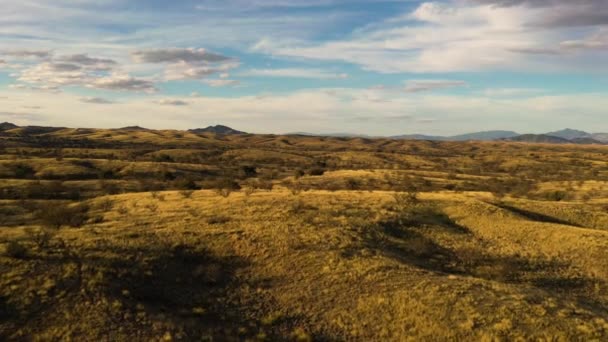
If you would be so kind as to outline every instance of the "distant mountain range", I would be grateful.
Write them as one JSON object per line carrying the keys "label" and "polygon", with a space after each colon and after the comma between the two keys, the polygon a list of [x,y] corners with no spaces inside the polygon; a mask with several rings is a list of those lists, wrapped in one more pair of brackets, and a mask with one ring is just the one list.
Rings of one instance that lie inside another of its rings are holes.
{"label": "distant mountain range", "polygon": [[485,131],[453,136],[432,136],[415,134],[413,135],[405,135],[393,136],[390,138],[399,139],[428,140],[447,141],[467,141],[471,140],[482,141],[490,141],[494,140],[507,139],[515,137],[519,135],[518,133],[511,131],[499,131]]}
{"label": "distant mountain range", "polygon": [[[543,134],[522,134],[512,131],[506,131],[500,130],[476,132],[472,133],[452,136],[438,136],[418,134],[413,134],[390,136],[389,138],[395,139],[412,140],[447,141],[509,141],[539,143],[564,144],[568,143],[583,144],[608,144],[608,133],[598,133],[594,134],[572,129],[566,129],[559,131],[551,132]],[[341,133],[323,134],[318,134],[299,132],[288,134],[292,135],[318,136],[339,137],[360,137],[371,138],[371,136],[356,134]]]}
{"label": "distant mountain range", "polygon": [[568,129],[542,134],[525,134],[510,138],[507,140],[526,142],[536,142],[543,143],[562,144],[570,143],[581,144],[608,144],[608,133],[590,133],[578,130]]}
{"label": "distant mountain range", "polygon": [[[520,134],[516,132],[498,130],[477,132],[466,134],[451,136],[438,136],[418,134],[397,135],[388,137],[392,139],[415,140],[444,141],[506,141],[555,144],[608,144],[608,133],[590,133],[583,131],[571,129],[565,129],[558,131],[550,132],[543,134]],[[21,127],[11,123],[5,122],[0,124],[0,132],[18,129],[25,134],[43,134],[63,129],[64,128],[52,127],[30,126]],[[216,125],[203,128],[192,129],[187,131],[196,134],[203,134],[208,133],[224,135],[232,135],[249,134],[223,125]],[[388,138],[386,137],[377,137],[361,134],[339,133],[318,134],[303,132],[286,133],[286,135],[317,136],[324,137],[357,138]],[[137,131],[146,131],[148,129],[137,126],[122,127],[118,130]]]}

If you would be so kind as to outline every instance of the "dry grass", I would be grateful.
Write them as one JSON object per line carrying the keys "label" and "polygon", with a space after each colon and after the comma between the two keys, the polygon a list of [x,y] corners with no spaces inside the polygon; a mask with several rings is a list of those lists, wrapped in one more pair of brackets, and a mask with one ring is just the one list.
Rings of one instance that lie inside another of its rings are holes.
{"label": "dry grass", "polygon": [[[343,340],[372,341],[534,340],[543,341],[602,340],[608,339],[608,204],[606,200],[608,165],[604,147],[531,145],[502,143],[443,143],[307,137],[197,135],[176,131],[66,130],[41,134],[35,138],[69,146],[58,153],[56,146],[33,146],[27,136],[0,134],[7,147],[0,154],[0,285],[0,340],[109,340],[113,341],[192,340]],[[557,202],[545,194],[565,190],[568,196]],[[98,147],[75,147],[86,139]],[[186,182],[201,191],[182,187]],[[79,198],[69,197],[77,189]]]}
{"label": "dry grass", "polygon": [[[396,202],[392,193],[310,191],[295,197],[287,191],[221,197],[210,191],[198,191],[186,200],[179,192],[163,192],[164,202],[145,194],[128,194],[90,201],[91,215],[102,214],[104,221],[79,229],[62,229],[46,249],[36,247],[23,228],[14,228],[11,238],[28,248],[27,258],[1,257],[3,310],[8,313],[0,331],[9,340],[32,336],[42,339],[73,338],[161,338],[165,335],[190,340],[208,336],[228,338],[293,338],[297,333],[317,338],[370,340],[437,339],[604,339],[608,326],[607,269],[608,233],[604,231],[531,220],[519,214],[466,196],[450,194],[420,194],[419,208],[400,222],[407,201]],[[115,211],[95,212],[109,206],[102,201],[112,201],[112,208],[129,208],[128,216]],[[224,213],[201,220],[190,213]],[[32,320],[50,316],[54,318],[34,325]],[[154,203],[157,208],[152,218],[147,208]],[[71,260],[61,251],[69,248]]]}

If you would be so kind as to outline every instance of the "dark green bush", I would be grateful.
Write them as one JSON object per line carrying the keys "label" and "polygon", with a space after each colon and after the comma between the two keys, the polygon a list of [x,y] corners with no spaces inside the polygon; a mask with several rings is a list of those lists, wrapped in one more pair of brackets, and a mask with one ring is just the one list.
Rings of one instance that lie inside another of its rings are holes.
{"label": "dark green bush", "polygon": [[28,253],[28,250],[25,246],[20,243],[16,241],[11,241],[7,244],[5,254],[9,257],[18,259],[22,259],[26,257]]}
{"label": "dark green bush", "polygon": [[74,205],[55,203],[50,204],[45,204],[39,207],[38,212],[38,217],[43,225],[49,228],[57,229],[63,226],[76,227],[80,227],[84,225],[88,219],[88,206],[82,204]]}

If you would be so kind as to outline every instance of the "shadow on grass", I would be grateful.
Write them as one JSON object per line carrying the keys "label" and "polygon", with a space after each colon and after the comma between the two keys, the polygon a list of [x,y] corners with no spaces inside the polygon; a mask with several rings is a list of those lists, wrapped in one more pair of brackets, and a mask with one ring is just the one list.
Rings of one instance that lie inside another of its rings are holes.
{"label": "shadow on grass", "polygon": [[7,321],[13,318],[17,315],[16,309],[8,303],[7,298],[0,296],[0,322],[1,322]]}
{"label": "shadow on grass", "polygon": [[[90,309],[81,316],[70,314],[70,320],[62,323],[77,328],[57,338],[66,338],[90,340],[113,340],[131,337],[137,340],[157,339],[168,334],[178,340],[195,340],[232,341],[262,338],[273,340],[290,340],[296,328],[307,325],[305,317],[275,314],[276,309],[270,298],[256,291],[272,285],[273,279],[246,280],[237,274],[249,266],[248,260],[234,256],[218,256],[201,247],[177,246],[169,247],[161,245],[143,248],[123,249],[90,249],[78,252],[81,256],[52,253],[31,257],[27,262],[45,265],[44,271],[38,267],[32,268],[32,277],[44,281],[51,278],[57,281],[52,293],[47,294],[45,300],[34,300],[30,304],[21,306],[17,313],[7,305],[7,298],[0,298],[0,319],[6,320],[12,331],[0,332],[0,339],[27,338],[50,327],[37,324],[51,315],[58,317],[68,308],[90,303]],[[59,271],[67,267],[77,270],[66,276]],[[18,330],[25,331],[25,336],[11,335]],[[271,319],[265,319],[270,313],[276,316]]]}
{"label": "shadow on grass", "polygon": [[527,219],[533,221],[544,223],[550,223],[571,226],[581,228],[581,226],[565,220],[535,212],[516,207],[502,203],[504,204],[493,204],[505,210],[510,211]]}
{"label": "shadow on grass", "polygon": [[[580,297],[589,297],[589,290],[595,284],[595,280],[578,275],[573,275],[568,271],[570,265],[553,260],[539,259],[530,259],[514,256],[502,257],[490,256],[483,252],[482,247],[467,249],[451,249],[440,245],[429,237],[425,235],[425,231],[431,229],[443,229],[454,234],[467,234],[467,229],[445,220],[436,220],[434,226],[428,225],[428,219],[424,224],[418,225],[411,221],[404,224],[400,219],[380,222],[360,231],[364,241],[364,248],[373,250],[378,253],[408,265],[434,272],[467,276],[506,283],[525,284],[553,292],[567,292]],[[343,255],[347,257],[355,255],[356,251],[346,251]]]}

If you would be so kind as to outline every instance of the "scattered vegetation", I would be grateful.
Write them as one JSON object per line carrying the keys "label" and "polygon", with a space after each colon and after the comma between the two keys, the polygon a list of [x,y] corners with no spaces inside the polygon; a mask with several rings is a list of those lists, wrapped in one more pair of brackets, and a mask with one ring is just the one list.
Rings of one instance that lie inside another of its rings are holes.
{"label": "scattered vegetation", "polygon": [[295,136],[215,135],[149,131],[59,130],[25,134],[0,133],[0,320],[0,340],[169,340],[266,340],[271,341],[356,340],[360,341],[445,340],[606,340],[608,329],[608,163],[605,146],[531,145],[502,142],[491,143],[404,141]]}

